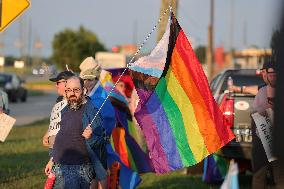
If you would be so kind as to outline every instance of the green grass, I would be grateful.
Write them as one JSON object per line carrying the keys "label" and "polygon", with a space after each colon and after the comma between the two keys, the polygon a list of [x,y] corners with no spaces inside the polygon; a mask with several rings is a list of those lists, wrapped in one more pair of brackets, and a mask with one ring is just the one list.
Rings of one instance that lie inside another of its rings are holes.
{"label": "green grass", "polygon": [[181,172],[183,171],[177,171],[172,173],[163,175],[157,176],[154,174],[146,174],[142,176],[142,181],[138,188],[141,189],[198,189],[219,188],[219,186],[213,186],[211,187],[206,184],[201,180],[201,176],[197,175],[198,176],[192,175],[186,175]]}
{"label": "green grass", "polygon": [[45,94],[45,92],[41,90],[33,90],[29,89],[28,91],[28,95],[29,97],[32,96],[41,96]]}
{"label": "green grass", "polygon": [[27,74],[31,74],[32,72],[32,71],[31,67],[25,67],[21,69],[12,67],[13,66],[9,66],[5,67],[1,67],[0,72],[11,73],[15,73],[20,76],[27,75]]}
{"label": "green grass", "polygon": [[[13,189],[15,188],[20,189],[35,188],[33,189],[43,188],[46,177],[44,173],[44,167],[48,160],[48,150],[42,146],[42,137],[46,131],[48,123],[48,120],[43,120],[32,124],[19,127],[14,127],[4,143],[0,143],[0,189]],[[210,186],[202,182],[200,175],[186,175],[181,171],[177,171],[172,173],[158,176],[150,173],[142,175],[142,181],[138,188],[143,189],[208,189],[206,188],[215,189],[220,188],[220,186]],[[250,188],[251,176],[245,176],[240,176],[240,184],[242,189]]]}
{"label": "green grass", "polygon": [[27,89],[32,90],[50,90],[55,89],[54,84],[53,82],[47,81],[43,80],[45,81],[30,81],[24,84],[26,85],[24,85]]}
{"label": "green grass", "polygon": [[54,82],[48,81],[50,80],[38,80],[36,81],[30,81],[26,83],[29,85],[50,85],[54,86]]}
{"label": "green grass", "polygon": [[47,129],[48,121],[44,120],[33,124],[29,126],[15,127],[12,130],[4,143],[0,143],[0,188],[10,189],[15,188],[21,189],[22,188],[43,188],[44,183],[46,178],[43,171],[45,164],[48,160],[48,153],[47,149],[42,147],[41,139]]}
{"label": "green grass", "polygon": [[[177,171],[172,173],[163,175],[157,176],[156,175],[151,173],[143,175],[142,177],[142,181],[138,187],[138,189],[219,189],[221,185],[210,185],[203,182],[201,176],[199,175],[191,175],[193,174],[186,175],[181,172],[183,171]],[[239,180],[240,188],[243,189],[250,189],[251,187],[251,175],[239,175]]]}

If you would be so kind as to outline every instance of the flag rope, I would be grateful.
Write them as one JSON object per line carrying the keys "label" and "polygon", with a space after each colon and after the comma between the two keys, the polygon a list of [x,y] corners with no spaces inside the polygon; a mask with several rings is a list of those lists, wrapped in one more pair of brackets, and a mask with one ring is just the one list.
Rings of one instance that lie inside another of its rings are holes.
{"label": "flag rope", "polygon": [[137,55],[148,40],[157,27],[158,25],[162,20],[168,11],[168,10],[172,11],[172,7],[170,1],[169,2],[169,6],[164,12],[162,16],[161,15],[158,21],[155,25],[151,31],[147,36],[139,47],[135,54],[132,56],[131,60],[127,63],[126,67],[121,74],[110,91],[106,98],[97,112],[91,122],[90,125],[92,125],[92,124],[100,112],[102,108],[106,102],[108,98],[109,98],[116,86],[120,80],[132,63],[132,62]]}

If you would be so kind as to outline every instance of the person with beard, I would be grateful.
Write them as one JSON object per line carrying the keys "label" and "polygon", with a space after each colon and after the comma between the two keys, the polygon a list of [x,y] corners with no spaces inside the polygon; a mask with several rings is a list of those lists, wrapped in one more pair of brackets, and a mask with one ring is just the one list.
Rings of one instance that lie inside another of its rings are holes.
{"label": "person with beard", "polygon": [[42,140],[43,146],[48,147],[49,147],[49,153],[50,159],[47,164],[46,167],[47,167],[52,164],[52,160],[51,153],[55,139],[56,135],[60,129],[61,114],[61,110],[67,105],[67,101],[65,98],[65,83],[67,79],[75,75],[74,74],[74,73],[70,71],[62,71],[54,77],[51,77],[49,80],[56,83],[56,88],[58,96],[59,95],[56,100],[56,104],[53,107],[50,116],[50,120],[49,127]]}
{"label": "person with beard", "polygon": [[[274,188],[275,182],[277,178],[277,175],[273,174],[277,168],[277,160],[269,163],[260,138],[259,137],[254,121],[252,121],[252,161],[253,177],[252,188],[254,189],[265,188],[269,187]],[[264,62],[262,70],[262,76],[264,81],[267,85],[259,89],[259,90],[253,102],[253,112],[257,112],[264,116],[266,109],[271,108],[273,109],[274,95],[276,77],[276,73],[274,69],[274,62]]]}
{"label": "person with beard", "polygon": [[[87,57],[80,65],[80,71],[81,69],[80,76],[84,82],[84,86],[87,91],[87,95],[90,99],[94,106],[99,109],[104,102],[104,105],[101,110],[101,114],[104,128],[108,131],[112,130],[114,127],[116,122],[115,119],[115,113],[111,103],[109,99],[106,100],[108,94],[105,90],[100,84],[99,79],[102,69],[98,62],[92,57]],[[107,171],[101,171],[98,173],[96,173],[96,178],[92,183],[92,188],[97,188],[98,182],[95,180],[99,180],[99,188],[107,188]],[[102,164],[104,169],[107,170],[107,165],[106,150],[102,148],[97,150],[98,157]],[[105,133],[109,137],[111,133]]]}
{"label": "person with beard", "polygon": [[[102,125],[101,115],[97,113],[98,109],[94,107],[90,100],[84,96],[86,91],[84,87],[83,81],[80,77],[73,76],[66,81],[65,91],[66,93],[67,105],[61,112],[61,116],[60,129],[57,135],[53,146],[52,155],[52,163],[46,167],[45,171],[48,175],[51,171],[55,174],[55,178],[54,188],[62,188],[75,189],[79,188],[88,189],[90,188],[90,183],[93,177],[95,171],[96,173],[101,170],[96,170],[95,163],[99,163],[93,150],[99,145],[107,140],[104,136],[105,131]],[[93,122],[92,121],[96,114],[97,115]]]}

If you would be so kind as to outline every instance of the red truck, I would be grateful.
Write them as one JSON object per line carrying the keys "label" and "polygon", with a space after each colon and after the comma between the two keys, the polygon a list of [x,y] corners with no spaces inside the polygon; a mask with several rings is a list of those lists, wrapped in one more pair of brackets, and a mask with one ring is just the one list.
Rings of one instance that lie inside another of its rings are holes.
{"label": "red truck", "polygon": [[210,87],[214,97],[223,113],[223,119],[226,126],[231,128],[234,133],[236,138],[224,147],[222,149],[223,156],[229,159],[234,159],[242,166],[246,169],[250,167],[251,153],[251,144],[252,140],[251,121],[252,104],[254,99],[254,95],[252,94],[238,93],[230,92],[226,89],[228,89],[227,82],[229,78],[232,78],[234,86],[248,86],[255,85],[259,86],[264,85],[262,78],[260,74],[259,70],[253,69],[229,69],[231,70],[226,70],[216,76],[211,82]]}

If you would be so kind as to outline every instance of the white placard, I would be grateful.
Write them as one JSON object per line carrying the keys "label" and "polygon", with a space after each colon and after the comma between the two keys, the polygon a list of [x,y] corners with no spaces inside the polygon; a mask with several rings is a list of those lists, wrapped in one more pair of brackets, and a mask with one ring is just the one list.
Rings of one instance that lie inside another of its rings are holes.
{"label": "white placard", "polygon": [[52,110],[50,118],[50,122],[48,136],[53,136],[57,134],[60,129],[61,116],[61,112],[63,108],[67,105],[67,100],[65,99],[55,104]]}
{"label": "white placard", "polygon": [[269,162],[276,160],[275,156],[273,156],[272,149],[272,129],[273,125],[271,120],[273,120],[273,110],[271,109],[267,109],[266,112],[267,112],[267,116],[262,116],[261,114],[257,113],[252,114],[252,118],[253,118],[256,125],[257,130],[263,146]]}
{"label": "white placard", "polygon": [[3,142],[4,142],[6,138],[11,130],[16,121],[16,119],[4,113],[1,113],[0,116],[0,141]]}

